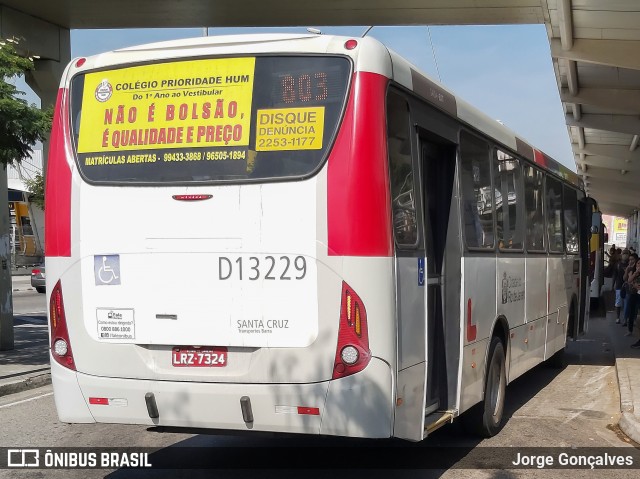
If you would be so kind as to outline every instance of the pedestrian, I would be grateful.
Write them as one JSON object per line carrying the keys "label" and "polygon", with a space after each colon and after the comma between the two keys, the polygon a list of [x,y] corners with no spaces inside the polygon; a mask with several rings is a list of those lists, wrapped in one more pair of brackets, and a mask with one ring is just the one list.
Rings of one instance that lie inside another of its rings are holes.
{"label": "pedestrian", "polygon": [[635,252],[629,256],[629,262],[627,267],[623,276],[623,281],[626,283],[625,288],[627,289],[623,304],[623,316],[622,325],[623,327],[627,325],[627,318],[629,314],[629,309],[630,297],[632,296],[633,290],[628,283],[630,274],[632,274],[635,270],[635,265],[638,260],[638,256]]}
{"label": "pedestrian", "polygon": [[635,266],[635,271],[629,274],[627,281],[630,286],[629,301],[629,311],[626,318],[628,331],[624,336],[632,336],[633,332],[633,328],[637,314],[638,308],[638,304],[640,301],[640,261],[636,261]]}
{"label": "pedestrian", "polygon": [[629,263],[629,250],[626,249],[621,251],[620,260],[616,263],[613,275],[613,286],[615,293],[616,324],[621,323],[621,309],[623,305],[623,299],[621,293],[621,289],[624,283],[624,276]]}
{"label": "pedestrian", "polygon": [[615,245],[610,248],[608,255],[608,265],[604,269],[604,277],[608,278],[612,278],[616,267],[616,265],[619,259]]}

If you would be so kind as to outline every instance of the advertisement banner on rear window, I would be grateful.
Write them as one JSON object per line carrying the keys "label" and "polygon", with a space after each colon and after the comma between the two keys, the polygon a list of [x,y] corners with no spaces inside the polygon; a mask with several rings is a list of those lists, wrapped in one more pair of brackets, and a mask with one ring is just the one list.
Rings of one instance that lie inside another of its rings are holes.
{"label": "advertisement banner on rear window", "polygon": [[214,147],[219,154],[219,147],[248,147],[249,141],[255,57],[200,60],[155,64],[87,74],[84,82],[82,115],[80,119],[78,151],[85,166],[132,164],[160,161],[206,161],[207,149],[189,153],[166,151],[176,149]]}
{"label": "advertisement banner on rear window", "polygon": [[207,183],[222,181],[242,182],[269,179],[301,177],[312,173],[324,159],[339,123],[348,85],[350,62],[344,58],[325,56],[249,56],[230,58],[186,59],[140,65],[124,65],[108,70],[82,72],[74,76],[71,83],[71,118],[72,136],[80,172],[87,181],[98,183],[123,184]]}

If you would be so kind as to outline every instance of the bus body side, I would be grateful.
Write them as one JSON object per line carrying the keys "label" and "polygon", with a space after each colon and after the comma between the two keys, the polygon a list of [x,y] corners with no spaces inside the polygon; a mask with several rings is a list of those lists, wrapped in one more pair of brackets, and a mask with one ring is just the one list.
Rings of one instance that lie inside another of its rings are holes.
{"label": "bus body side", "polygon": [[[585,331],[585,309],[581,302],[586,290],[586,275],[583,266],[587,247],[583,213],[585,198],[577,183],[577,176],[440,86],[419,75],[411,64],[393,54],[395,80],[421,97],[411,102],[411,122],[419,131],[419,139],[457,147],[456,177],[451,204],[460,214],[450,216],[455,223],[440,223],[439,228],[448,228],[447,245],[459,245],[458,266],[449,261],[442,276],[445,298],[457,298],[457,305],[445,304],[444,328],[460,341],[460,346],[447,342],[447,362],[448,402],[442,405],[456,416],[481,405],[485,397],[492,339],[499,338],[505,350],[506,382],[510,382],[540,363],[563,352],[568,337]],[[497,243],[495,209],[503,203],[509,205],[512,225],[516,225],[519,246],[513,248]],[[516,163],[517,188],[494,195],[505,183],[496,176],[497,162],[502,158]],[[470,244],[468,235],[474,236],[478,226],[467,222],[475,216],[493,226],[485,232],[486,244]],[[525,171],[535,172],[541,177],[534,193],[530,183],[526,188],[527,207],[522,176]],[[475,153],[465,146],[465,138],[472,139],[481,155],[472,168]],[[424,159],[418,156],[419,167],[413,168],[416,176],[427,170]],[[536,236],[537,244],[523,244],[528,235]],[[460,284],[446,270],[456,272],[461,277]],[[528,206],[534,194],[537,199],[533,210]],[[447,158],[441,155],[435,161],[444,162]],[[458,334],[455,329],[454,321],[459,321]],[[477,183],[483,174],[485,183]],[[460,229],[455,225],[456,218],[460,223]],[[448,182],[443,176],[438,182]]]}

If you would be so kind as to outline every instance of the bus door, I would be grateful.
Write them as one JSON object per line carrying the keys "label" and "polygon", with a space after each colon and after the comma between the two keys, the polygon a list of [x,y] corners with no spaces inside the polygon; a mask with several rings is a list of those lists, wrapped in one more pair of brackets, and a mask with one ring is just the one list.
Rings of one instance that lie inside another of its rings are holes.
{"label": "bus door", "polygon": [[586,333],[588,329],[589,313],[590,279],[590,250],[592,219],[592,212],[597,206],[595,202],[592,198],[585,197],[579,200],[578,204],[579,212],[579,248],[581,261],[580,268],[580,299],[577,329],[578,335]]}
{"label": "bus door", "polygon": [[[417,146],[411,125],[408,101],[404,95],[390,89],[387,100],[387,126],[392,218],[395,247],[395,271],[397,338],[397,392],[394,431],[395,437],[416,441],[423,440],[426,402],[427,375],[426,284],[426,265],[423,233],[422,204],[420,197],[420,175]],[[429,406],[437,410],[438,404]]]}
{"label": "bus door", "polygon": [[[448,408],[446,392],[447,367],[444,358],[443,305],[443,266],[455,165],[455,147],[449,144],[445,147],[418,133],[411,125],[408,103],[404,96],[391,90],[388,99],[388,125],[389,165],[395,246],[396,301],[398,362],[397,369],[397,394],[394,436],[417,441],[424,438],[425,419],[428,415]],[[448,177],[439,177],[439,173],[446,170]]]}

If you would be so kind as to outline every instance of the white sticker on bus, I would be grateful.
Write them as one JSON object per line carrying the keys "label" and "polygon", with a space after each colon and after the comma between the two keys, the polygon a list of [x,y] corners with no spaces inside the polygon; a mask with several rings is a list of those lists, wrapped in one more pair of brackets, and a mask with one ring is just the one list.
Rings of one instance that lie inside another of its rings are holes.
{"label": "white sticker on bus", "polygon": [[125,339],[135,339],[135,330],[134,309],[103,309],[99,308],[96,311],[98,340]]}

